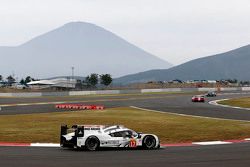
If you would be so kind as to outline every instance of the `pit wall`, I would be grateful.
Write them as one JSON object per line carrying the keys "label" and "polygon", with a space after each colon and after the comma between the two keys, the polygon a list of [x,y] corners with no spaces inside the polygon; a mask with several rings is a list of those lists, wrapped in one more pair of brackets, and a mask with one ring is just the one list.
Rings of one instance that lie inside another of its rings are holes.
{"label": "pit wall", "polygon": [[[148,93],[152,93],[171,92],[194,92],[196,91],[201,92],[212,91],[216,91],[219,89],[215,88],[168,88],[164,89],[146,89],[126,90],[108,90],[88,91],[79,91],[59,92],[39,92],[19,93],[0,93],[0,97],[33,97],[52,96],[75,96],[94,95],[98,95],[117,94],[129,94]],[[220,88],[220,91],[224,92],[229,91],[250,91],[250,87],[241,87],[223,88],[224,87]]]}

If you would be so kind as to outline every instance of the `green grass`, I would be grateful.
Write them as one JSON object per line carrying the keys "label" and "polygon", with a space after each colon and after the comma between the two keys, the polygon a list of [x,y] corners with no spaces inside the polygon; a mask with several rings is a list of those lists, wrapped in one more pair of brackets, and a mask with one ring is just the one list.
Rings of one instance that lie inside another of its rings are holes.
{"label": "green grass", "polygon": [[246,98],[241,98],[226,100],[218,102],[220,104],[232,106],[247,108],[250,108],[250,97],[244,97]]}
{"label": "green grass", "polygon": [[162,143],[173,143],[180,142],[201,141],[220,140],[233,139],[238,139],[250,137],[250,123],[246,122],[232,121],[223,121],[212,119],[205,119],[182,116],[178,116],[170,114],[157,113],[130,108],[115,108],[106,110],[67,112],[34,114],[2,116],[0,116],[0,141],[11,142],[59,142],[60,124],[105,124],[109,125],[114,124],[122,124],[137,131],[147,133],[153,133],[159,136]]}

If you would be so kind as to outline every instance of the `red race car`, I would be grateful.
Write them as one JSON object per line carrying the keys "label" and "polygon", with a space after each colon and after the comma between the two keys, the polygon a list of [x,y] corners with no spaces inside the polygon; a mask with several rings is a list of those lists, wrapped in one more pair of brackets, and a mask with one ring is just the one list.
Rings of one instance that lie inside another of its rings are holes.
{"label": "red race car", "polygon": [[192,97],[192,102],[205,102],[205,97],[202,95],[197,95]]}

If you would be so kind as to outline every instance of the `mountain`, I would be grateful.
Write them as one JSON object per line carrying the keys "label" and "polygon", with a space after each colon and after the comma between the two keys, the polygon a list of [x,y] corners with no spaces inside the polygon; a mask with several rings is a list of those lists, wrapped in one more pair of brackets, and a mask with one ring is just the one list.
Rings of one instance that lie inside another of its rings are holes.
{"label": "mountain", "polygon": [[115,77],[152,69],[164,68],[168,68],[172,66],[171,64],[129,43],[111,32],[93,24],[82,22],[72,22],[35,38],[19,46],[13,47],[0,47],[0,57],[2,61],[0,63],[0,71],[1,75],[9,75],[13,72],[17,73],[20,76],[25,76],[29,75],[36,78],[44,78],[54,76],[67,75],[71,75],[71,67],[75,66],[75,74],[84,76],[93,73],[103,74],[104,73],[109,73]]}
{"label": "mountain", "polygon": [[177,79],[184,80],[204,80],[202,79],[209,80],[230,79],[234,78],[240,80],[250,80],[250,45],[248,45],[243,47],[224,53],[211,56],[203,58],[196,59],[180,65],[173,67],[169,69],[157,70],[151,70],[144,72],[139,73],[118,78],[114,81],[117,83],[122,83],[126,84],[131,83],[153,81],[164,81]]}

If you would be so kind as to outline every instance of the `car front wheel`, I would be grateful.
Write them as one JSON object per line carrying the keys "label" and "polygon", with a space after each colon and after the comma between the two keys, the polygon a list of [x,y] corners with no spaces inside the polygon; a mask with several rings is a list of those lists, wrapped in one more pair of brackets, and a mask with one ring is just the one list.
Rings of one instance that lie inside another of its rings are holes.
{"label": "car front wheel", "polygon": [[149,136],[145,136],[143,140],[143,148],[146,149],[151,149],[155,148],[156,144],[156,140],[154,136],[148,135]]}

